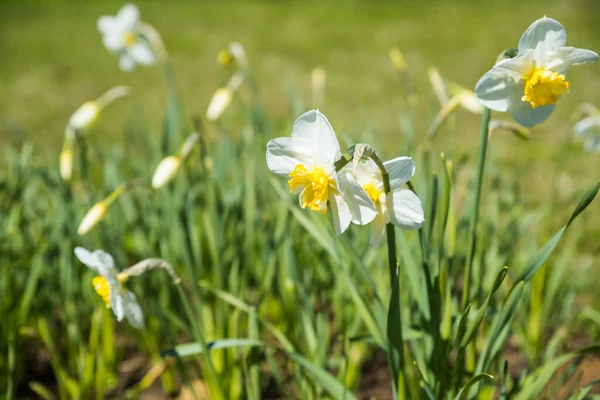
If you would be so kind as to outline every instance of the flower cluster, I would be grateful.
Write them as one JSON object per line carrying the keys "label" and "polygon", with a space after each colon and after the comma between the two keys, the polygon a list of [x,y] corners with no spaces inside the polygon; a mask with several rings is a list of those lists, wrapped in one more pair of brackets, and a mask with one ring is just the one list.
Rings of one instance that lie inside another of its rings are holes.
{"label": "flower cluster", "polygon": [[422,205],[418,197],[411,191],[401,187],[413,176],[415,169],[413,161],[407,157],[400,157],[384,163],[390,182],[390,192],[385,192],[382,172],[373,160],[364,160],[336,169],[336,162],[342,158],[340,146],[333,129],[324,115],[317,110],[311,110],[299,117],[294,124],[291,137],[276,138],[268,142],[267,147],[266,158],[269,169],[277,175],[288,178],[288,185],[291,193],[299,195],[300,206],[325,214],[330,208],[335,232],[340,235],[353,223],[359,225],[372,223],[371,244],[378,247],[386,223],[391,223],[404,229],[419,229],[424,221]]}

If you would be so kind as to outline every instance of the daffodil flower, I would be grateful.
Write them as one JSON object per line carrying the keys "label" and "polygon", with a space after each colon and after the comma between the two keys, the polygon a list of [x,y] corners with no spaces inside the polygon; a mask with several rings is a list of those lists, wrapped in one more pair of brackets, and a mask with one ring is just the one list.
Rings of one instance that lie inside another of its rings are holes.
{"label": "daffodil flower", "polygon": [[134,293],[128,290],[124,285],[129,276],[127,273],[119,273],[115,267],[114,261],[112,256],[102,250],[96,250],[91,252],[81,247],[76,247],[74,253],[80,261],[91,269],[95,271],[98,275],[92,279],[92,284],[96,292],[102,299],[108,307],[112,309],[118,321],[122,321],[124,317],[135,328],[140,329],[144,324],[144,317],[143,312]]}
{"label": "daffodil flower", "polygon": [[153,65],[156,61],[156,55],[152,48],[151,43],[140,32],[141,21],[138,7],[133,4],[125,4],[118,12],[115,16],[102,16],[97,19],[97,27],[103,37],[103,44],[110,52],[119,56],[119,66],[122,71],[132,71],[136,64],[147,65]]}
{"label": "daffodil flower", "polygon": [[371,222],[376,215],[375,206],[366,193],[350,173],[337,174],[334,164],[341,157],[340,146],[333,129],[324,115],[317,110],[311,110],[299,117],[294,124],[291,137],[276,138],[268,142],[266,156],[268,168],[277,175],[287,178],[291,194],[299,195],[300,206],[325,214],[328,210],[328,202],[331,209],[335,233],[341,234],[353,223],[362,225]]}
{"label": "daffodil flower", "polygon": [[372,159],[363,159],[355,165],[348,164],[342,171],[352,171],[357,181],[366,192],[376,207],[377,215],[371,223],[370,243],[372,247],[378,247],[385,230],[385,225],[390,222],[400,228],[408,230],[420,229],[424,220],[424,214],[421,202],[414,192],[402,187],[413,177],[415,170],[415,165],[410,157],[399,157],[383,163],[388,172],[391,193],[386,194],[380,169]]}
{"label": "daffodil flower", "polygon": [[569,91],[569,84],[565,76],[568,66],[592,62],[598,60],[598,55],[593,51],[566,46],[567,35],[563,26],[554,19],[543,17],[532,24],[521,37],[518,46],[518,53],[516,57],[500,61],[478,81],[475,91],[478,97],[485,106],[493,110],[503,112],[508,111],[517,122],[526,127],[531,127],[545,121],[552,113],[556,103],[562,95]]}
{"label": "daffodil flower", "polygon": [[594,115],[585,118],[581,120],[573,126],[573,130],[575,131],[576,135],[583,139],[584,143],[584,149],[589,152],[600,152],[600,115]]}

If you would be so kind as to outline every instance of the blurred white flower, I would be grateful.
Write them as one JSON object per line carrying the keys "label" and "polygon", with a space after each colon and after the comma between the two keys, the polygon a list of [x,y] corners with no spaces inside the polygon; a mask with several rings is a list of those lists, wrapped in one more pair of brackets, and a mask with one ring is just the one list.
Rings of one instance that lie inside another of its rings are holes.
{"label": "blurred white flower", "polygon": [[347,165],[342,171],[352,171],[357,181],[367,193],[376,206],[377,215],[371,223],[370,245],[374,247],[379,246],[382,237],[385,232],[385,225],[390,222],[403,229],[410,230],[420,229],[424,220],[424,215],[422,203],[415,193],[408,189],[401,187],[413,177],[415,170],[415,165],[410,157],[400,157],[384,162],[389,177],[391,193],[386,195],[380,169],[372,159],[360,160],[356,165]]}
{"label": "blurred white flower", "polygon": [[102,250],[96,250],[91,252],[81,247],[76,247],[74,252],[78,259],[98,274],[92,281],[93,286],[95,290],[101,297],[108,307],[112,309],[118,321],[122,321],[124,316],[132,326],[138,329],[143,327],[144,323],[144,316],[141,308],[134,293],[130,291],[123,285],[130,275],[123,272],[118,274],[112,256]]}
{"label": "blurred white flower", "polygon": [[504,112],[508,111],[517,122],[527,127],[539,124],[549,117],[561,95],[569,92],[569,85],[564,74],[569,66],[597,61],[598,56],[595,52],[566,46],[567,35],[563,26],[552,18],[543,17],[535,22],[528,28],[519,41],[517,57],[500,61],[480,79],[475,88],[476,94],[484,105],[492,110]]}
{"label": "blurred white flower", "polygon": [[59,158],[59,167],[61,176],[64,181],[68,181],[72,178],[73,164],[73,152],[72,148],[64,148],[61,152]]}
{"label": "blurred white flower", "polygon": [[243,75],[240,73],[235,73],[230,79],[225,87],[217,89],[217,90],[212,97],[209,103],[206,116],[209,121],[216,121],[228,107],[231,103],[234,92],[240,87],[243,82]]}
{"label": "blurred white flower", "polygon": [[102,16],[97,19],[97,27],[103,37],[103,44],[110,52],[119,56],[119,66],[122,71],[130,71],[134,69],[136,64],[149,65],[153,65],[156,61],[156,56],[149,41],[140,34],[140,16],[138,7],[131,3],[123,6],[115,16]]}
{"label": "blurred white flower", "polygon": [[167,156],[160,161],[153,175],[152,182],[152,187],[155,189],[159,189],[168,183],[173,179],[180,169],[182,164],[187,158],[193,149],[193,147],[200,138],[199,134],[193,131],[186,139],[182,145],[177,155]]}
{"label": "blurred white flower", "polygon": [[244,47],[238,42],[231,42],[227,48],[221,50],[218,54],[217,59],[218,63],[224,66],[230,66],[233,62],[237,63],[238,67],[243,68],[248,68],[248,62],[245,51]]}
{"label": "blurred white flower", "polygon": [[[130,88],[126,86],[117,86],[108,90],[101,96],[97,99],[93,101],[89,101],[85,103],[76,110],[70,118],[67,127],[66,135],[68,135],[76,132],[79,133],[85,133],[86,129],[92,126],[99,116],[102,110],[116,99],[126,96],[130,93]],[[75,132],[69,132],[69,129],[73,131]]]}
{"label": "blurred white flower", "polygon": [[325,214],[328,210],[327,202],[331,208],[335,232],[340,235],[347,229],[351,222],[362,225],[371,222],[376,215],[375,206],[367,194],[351,175],[346,173],[337,174],[334,163],[341,157],[339,144],[333,129],[324,115],[317,110],[311,110],[299,117],[294,124],[291,137],[276,138],[268,142],[266,156],[268,168],[278,176],[289,178],[288,183],[291,193],[299,195],[300,206]]}
{"label": "blurred white flower", "polygon": [[573,127],[573,129],[578,137],[584,140],[584,149],[589,152],[600,152],[600,115],[594,115],[585,118],[576,123]]}
{"label": "blurred white flower", "polygon": [[152,186],[155,190],[162,187],[172,180],[179,170],[181,166],[181,160],[176,156],[167,156],[161,160],[156,169],[153,175],[152,182]]}
{"label": "blurred white flower", "polygon": [[80,235],[85,235],[103,219],[106,214],[108,208],[105,202],[99,202],[94,205],[85,215],[80,224],[77,233]]}

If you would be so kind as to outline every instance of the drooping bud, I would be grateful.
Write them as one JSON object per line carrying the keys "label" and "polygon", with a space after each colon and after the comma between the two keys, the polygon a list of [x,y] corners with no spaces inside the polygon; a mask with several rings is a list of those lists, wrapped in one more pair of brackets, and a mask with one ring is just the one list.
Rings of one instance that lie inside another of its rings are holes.
{"label": "drooping bud", "polygon": [[167,156],[161,160],[154,172],[152,180],[152,186],[154,189],[158,189],[162,187],[168,183],[172,180],[179,170],[181,166],[181,161],[179,157],[175,156]]}
{"label": "drooping bud", "polygon": [[97,203],[87,212],[79,226],[77,233],[82,236],[86,234],[90,231],[103,219],[106,214],[108,208],[104,201]]}
{"label": "drooping bud", "polygon": [[68,124],[69,127],[75,130],[82,131],[91,126],[97,119],[100,113],[101,109],[97,102],[93,101],[85,102],[80,108],[79,107],[71,117]]}

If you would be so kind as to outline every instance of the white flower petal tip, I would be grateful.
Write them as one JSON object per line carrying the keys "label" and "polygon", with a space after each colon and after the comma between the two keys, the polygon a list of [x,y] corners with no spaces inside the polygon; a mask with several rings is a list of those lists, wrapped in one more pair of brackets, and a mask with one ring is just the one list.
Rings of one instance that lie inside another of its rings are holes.
{"label": "white flower petal tip", "polygon": [[175,176],[179,170],[181,166],[181,161],[178,157],[174,156],[168,156],[161,160],[154,172],[152,180],[152,186],[154,189],[158,189],[162,187],[171,181]]}
{"label": "white flower petal tip", "polygon": [[221,88],[216,91],[211,99],[208,107],[206,116],[208,120],[212,121],[216,121],[228,107],[230,105],[232,98],[232,91],[226,88]]}
{"label": "white flower petal tip", "polygon": [[103,219],[106,214],[107,210],[107,205],[103,202],[99,202],[94,205],[86,214],[82,220],[78,228],[77,233],[82,236],[88,233]]}
{"label": "white flower petal tip", "polygon": [[475,90],[477,96],[483,105],[493,110],[503,112],[508,111],[518,123],[529,128],[541,123],[549,117],[554,109],[555,103],[571,88],[566,80],[565,73],[569,66],[595,61],[599,58],[595,52],[566,46],[567,36],[565,29],[558,21],[545,17],[534,22],[521,37],[518,47],[518,54],[513,58],[501,60],[478,81]]}

